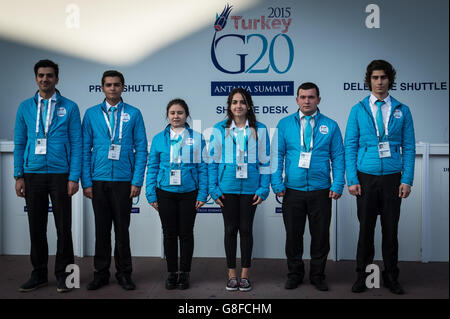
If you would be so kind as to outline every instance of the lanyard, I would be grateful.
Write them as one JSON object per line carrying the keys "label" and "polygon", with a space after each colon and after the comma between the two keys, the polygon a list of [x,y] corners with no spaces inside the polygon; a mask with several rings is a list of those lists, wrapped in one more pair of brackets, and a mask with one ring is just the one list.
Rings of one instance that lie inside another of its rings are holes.
{"label": "lanyard", "polygon": [[[384,122],[384,116],[383,118],[383,124],[385,131],[385,136],[387,141],[388,139],[388,125],[390,118],[390,116],[386,124]],[[376,120],[375,122],[375,126],[378,140],[380,140],[380,136],[378,128],[376,124]]]}
{"label": "lanyard", "polygon": [[[114,139],[115,133],[115,128],[113,132],[112,130],[109,121],[109,120],[105,111],[103,111],[103,114],[109,131],[111,138],[111,142],[112,144]],[[121,142],[122,136],[123,118],[124,111],[124,107],[123,106],[121,113],[120,119],[119,134],[119,143]],[[114,114],[113,115],[114,117]]]}
{"label": "lanyard", "polygon": [[[184,129],[178,134],[176,134],[176,136],[181,137],[180,141],[173,145],[170,142],[170,162],[171,164],[175,162],[179,165],[181,162],[181,158],[180,154],[182,146],[183,145],[181,145],[184,139],[183,136],[184,138],[185,129]],[[177,153],[179,154],[175,154],[175,149],[177,149]],[[169,135],[169,140],[173,140],[172,139]],[[179,148],[175,146],[179,145],[177,144],[180,144]]]}
{"label": "lanyard", "polygon": [[243,130],[244,145],[244,149],[242,150],[241,151],[240,144],[239,142],[238,144],[238,133],[233,127],[233,133],[234,137],[231,139],[233,139],[233,143],[236,144],[236,158],[238,162],[242,162],[244,159],[246,155],[246,150],[248,149],[248,145],[249,141],[248,140],[246,126]]}
{"label": "lanyard", "polygon": [[[303,150],[304,146],[304,135],[303,137],[304,132],[304,128],[302,128],[301,119],[300,120],[300,133],[301,147],[301,151]],[[313,148],[313,129],[312,127],[311,134],[310,151],[311,152]],[[306,118],[305,121],[306,123]]]}
{"label": "lanyard", "polygon": [[[382,116],[384,129],[385,131],[386,140],[388,140],[388,126],[390,118],[390,116],[389,115],[388,119],[386,123],[384,123],[384,116]],[[376,130],[378,140],[380,140],[380,136],[378,126],[376,124],[376,116],[375,114],[374,120],[375,120],[374,122]],[[380,112],[382,112],[381,110],[381,106],[380,108]]]}
{"label": "lanyard", "polygon": [[[49,126],[50,113],[51,105],[51,99],[49,99],[49,102],[47,108],[47,115],[45,124],[44,129],[44,136],[46,136],[48,132]],[[38,136],[39,132],[40,111],[43,99],[42,99],[37,108],[36,128],[36,136]]]}

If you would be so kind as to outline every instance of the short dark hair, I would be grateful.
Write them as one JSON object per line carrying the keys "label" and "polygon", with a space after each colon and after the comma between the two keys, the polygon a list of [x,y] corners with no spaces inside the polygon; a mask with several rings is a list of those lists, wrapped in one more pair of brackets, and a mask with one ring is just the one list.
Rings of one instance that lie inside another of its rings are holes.
{"label": "short dark hair", "polygon": [[108,70],[103,73],[103,74],[101,82],[102,82],[102,86],[104,85],[104,81],[106,77],[119,77],[122,84],[123,86],[124,84],[124,78],[123,74],[115,70]]}
{"label": "short dark hair", "polygon": [[316,89],[317,95],[317,97],[320,97],[320,92],[318,87],[315,83],[309,82],[304,82],[298,87],[297,92],[297,97],[301,88],[303,90]]}
{"label": "short dark hair", "polygon": [[46,59],[38,61],[35,65],[34,68],[35,77],[37,77],[37,73],[39,68],[44,67],[50,67],[54,69],[55,75],[57,79],[59,75],[59,68],[57,64],[50,60]]}
{"label": "short dark hair", "polygon": [[372,91],[371,84],[371,76],[374,70],[381,70],[385,72],[389,80],[389,89],[392,89],[393,85],[395,81],[396,73],[396,71],[390,63],[384,60],[373,60],[367,67],[366,73],[365,76],[365,82],[368,86],[371,91]]}
{"label": "short dark hair", "polygon": [[187,104],[183,99],[179,98],[175,98],[168,103],[166,111],[166,117],[168,117],[170,107],[173,105],[177,104],[181,106],[184,110],[186,114],[186,118],[190,116],[189,109]]}

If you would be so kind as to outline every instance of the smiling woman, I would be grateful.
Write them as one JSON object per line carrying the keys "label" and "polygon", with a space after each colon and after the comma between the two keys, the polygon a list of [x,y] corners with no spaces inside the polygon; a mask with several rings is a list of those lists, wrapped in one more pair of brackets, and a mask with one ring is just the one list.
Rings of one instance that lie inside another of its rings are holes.
{"label": "smiling woman", "polygon": [[[194,236],[193,231],[197,210],[204,205],[207,199],[207,167],[202,155],[205,144],[203,136],[190,128],[186,121],[190,114],[187,103],[182,99],[177,98],[170,101],[166,109],[166,115],[170,124],[161,132],[153,138],[147,166],[146,196],[149,203],[159,214],[164,234],[164,251],[166,256],[168,275],[165,285],[168,290],[189,288],[191,265],[194,247]],[[178,239],[180,243],[180,261],[178,267]]]}

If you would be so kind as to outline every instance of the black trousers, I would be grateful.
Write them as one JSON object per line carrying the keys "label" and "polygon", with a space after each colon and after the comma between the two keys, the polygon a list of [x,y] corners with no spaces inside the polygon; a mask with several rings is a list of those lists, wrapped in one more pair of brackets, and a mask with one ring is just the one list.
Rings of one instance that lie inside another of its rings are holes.
{"label": "black trousers", "polygon": [[288,276],[298,279],[303,279],[305,272],[303,258],[303,238],[306,220],[308,216],[311,239],[310,253],[311,257],[310,264],[310,280],[317,280],[325,278],[325,268],[328,254],[330,249],[329,238],[329,230],[331,219],[331,211],[332,203],[329,197],[329,189],[305,192],[287,188],[285,194],[282,206],[284,224],[286,231],[286,244],[285,249],[287,258],[288,272]]}
{"label": "black trousers", "polygon": [[[169,192],[156,188],[159,213],[163,229],[164,243],[164,248],[166,259],[168,272],[177,272],[179,268],[183,272],[190,272],[192,259],[194,248],[194,236],[193,231],[197,212],[195,208],[197,195],[197,191],[185,193],[179,193]],[[178,238],[180,242],[180,266],[178,269]]]}
{"label": "black trousers", "polygon": [[253,222],[256,209],[256,205],[252,206],[254,195],[240,194],[224,194],[225,198],[222,202],[224,205],[222,212],[225,229],[224,242],[228,269],[236,269],[237,235],[239,231],[240,238],[241,260],[241,268],[250,268],[251,264],[253,244]]}
{"label": "black trousers", "polygon": [[378,213],[380,217],[382,231],[382,253],[385,269],[385,274],[389,274],[394,279],[398,279],[399,270],[397,266],[398,260],[398,225],[400,214],[401,199],[398,195],[401,178],[401,173],[381,176],[370,175],[358,172],[358,177],[361,187],[361,196],[357,196],[357,213],[360,225],[359,236],[357,250],[357,272],[363,276],[366,266],[373,263],[375,251],[374,246],[374,234]]}
{"label": "black trousers", "polygon": [[116,278],[132,272],[132,264],[129,235],[130,217],[132,205],[132,200],[130,197],[131,182],[127,182],[93,181],[93,197],[92,201],[95,218],[95,255],[94,257],[95,277],[110,278],[111,251],[112,253],[111,238],[111,234],[112,224],[114,223],[115,242],[114,255],[116,270]]}
{"label": "black trousers", "polygon": [[49,205],[48,196],[50,195],[57,234],[57,248],[55,266],[55,273],[56,277],[66,276],[65,271],[67,265],[74,263],[74,257],[71,228],[72,219],[71,200],[67,192],[68,174],[42,174],[26,173],[24,175],[26,196],[25,196],[28,214],[31,249],[30,255],[33,268],[32,276],[39,279],[47,279],[48,275],[48,250],[47,233],[48,211]]}

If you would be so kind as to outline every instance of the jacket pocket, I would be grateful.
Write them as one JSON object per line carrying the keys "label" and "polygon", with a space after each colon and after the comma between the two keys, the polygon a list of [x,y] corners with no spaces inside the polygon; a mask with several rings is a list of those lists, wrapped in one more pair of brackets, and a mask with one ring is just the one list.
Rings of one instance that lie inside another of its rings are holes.
{"label": "jacket pocket", "polygon": [[91,165],[91,174],[93,174],[94,170],[94,166],[96,158],[96,156],[97,152],[95,151],[92,152],[90,167]]}
{"label": "jacket pocket", "polygon": [[30,154],[30,151],[31,147],[29,143],[28,142],[26,146],[25,157],[25,166],[28,167],[29,158]]}
{"label": "jacket pocket", "polygon": [[225,172],[226,166],[226,164],[224,164],[222,171],[219,178],[219,183],[221,183]]}
{"label": "jacket pocket", "polygon": [[65,154],[66,162],[68,167],[70,167],[70,154],[68,148],[66,144],[64,144]]}
{"label": "jacket pocket", "polygon": [[129,153],[128,157],[130,166],[132,172],[134,172],[134,163],[135,165],[134,157],[134,153],[132,149]]}
{"label": "jacket pocket", "polygon": [[195,169],[192,168],[190,169],[189,170],[192,177],[192,179],[194,183],[196,189],[198,189],[198,174],[194,174],[193,170]]}
{"label": "jacket pocket", "polygon": [[363,163],[364,158],[367,152],[367,145],[366,145],[361,153],[362,153],[361,156],[358,156],[358,167],[361,167]]}

